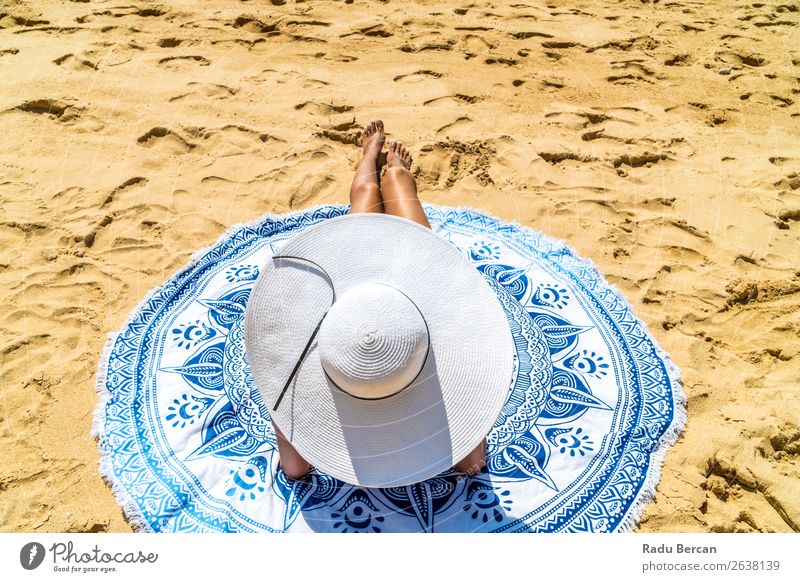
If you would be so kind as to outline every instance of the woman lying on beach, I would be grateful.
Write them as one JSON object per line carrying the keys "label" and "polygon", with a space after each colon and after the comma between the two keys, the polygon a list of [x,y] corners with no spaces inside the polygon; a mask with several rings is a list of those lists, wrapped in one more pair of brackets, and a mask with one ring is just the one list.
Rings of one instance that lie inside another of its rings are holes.
{"label": "woman lying on beach", "polygon": [[[351,213],[384,213],[403,217],[431,228],[417,194],[416,182],[410,170],[412,159],[410,152],[400,143],[394,140],[390,143],[386,155],[382,151],[385,141],[384,122],[377,120],[369,123],[363,130],[363,154],[354,176],[350,191]],[[273,423],[277,439],[281,467],[286,476],[292,479],[302,478],[310,469],[310,465],[297,451]],[[486,439],[455,466],[456,470],[471,475],[480,471],[486,464]],[[387,168],[381,179],[381,172],[385,164]]]}

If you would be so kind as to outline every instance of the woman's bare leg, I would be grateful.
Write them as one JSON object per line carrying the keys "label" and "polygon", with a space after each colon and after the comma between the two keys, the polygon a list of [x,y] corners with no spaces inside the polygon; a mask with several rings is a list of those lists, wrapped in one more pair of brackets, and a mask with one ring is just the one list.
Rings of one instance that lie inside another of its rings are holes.
{"label": "woman's bare leg", "polygon": [[383,124],[381,120],[370,121],[363,131],[363,153],[362,158],[356,170],[350,191],[351,208],[349,213],[368,212],[382,213],[384,209],[380,186],[380,172],[383,164],[381,150],[385,141],[385,136]]}
{"label": "woman's bare leg", "polygon": [[[383,160],[381,151],[385,141],[385,135],[382,120],[371,121],[363,130],[363,155],[355,173],[350,192],[351,208],[349,213],[366,212],[384,212],[380,188],[379,178]],[[280,466],[286,476],[292,479],[300,479],[310,470],[310,464],[299,453],[273,422],[278,448]]]}
{"label": "woman's bare leg", "polygon": [[429,228],[431,228],[417,195],[416,182],[410,171],[412,159],[410,152],[399,142],[393,140],[389,146],[387,154],[387,168],[381,186],[381,192],[383,199],[384,211],[389,214],[405,217]]}
{"label": "woman's bare leg", "polygon": [[279,454],[279,463],[281,468],[286,476],[292,479],[299,479],[305,475],[310,469],[310,465],[297,451],[273,422],[273,427],[275,431]]}
{"label": "woman's bare leg", "polygon": [[[381,185],[384,209],[386,213],[404,217],[430,228],[429,222],[417,194],[416,183],[414,178],[410,171],[412,159],[410,152],[401,144],[393,140],[388,147],[387,160],[388,166]],[[486,439],[455,466],[456,470],[472,475],[477,474],[486,464]]]}

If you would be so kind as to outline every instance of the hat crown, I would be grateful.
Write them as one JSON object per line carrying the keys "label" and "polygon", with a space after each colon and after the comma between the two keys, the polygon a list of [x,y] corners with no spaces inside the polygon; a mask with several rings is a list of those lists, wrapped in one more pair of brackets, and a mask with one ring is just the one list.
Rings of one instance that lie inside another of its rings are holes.
{"label": "hat crown", "polygon": [[338,388],[358,398],[377,399],[388,397],[407,387],[419,374],[425,362],[429,346],[428,328],[420,311],[409,297],[394,287],[381,283],[370,282],[356,285],[344,292],[327,313],[319,332],[318,346],[321,364],[328,377]]}

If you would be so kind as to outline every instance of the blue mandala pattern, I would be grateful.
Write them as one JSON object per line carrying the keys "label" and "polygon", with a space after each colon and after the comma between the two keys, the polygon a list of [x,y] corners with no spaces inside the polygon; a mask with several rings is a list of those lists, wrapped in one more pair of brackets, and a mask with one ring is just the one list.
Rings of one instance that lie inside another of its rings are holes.
{"label": "blue mandala pattern", "polygon": [[609,287],[597,271],[559,242],[522,227],[507,224],[478,212],[425,205],[432,227],[460,250],[482,274],[506,312],[516,345],[513,388],[487,440],[487,468],[471,478],[452,470],[411,486],[376,489],[354,487],[315,470],[301,480],[288,480],[278,466],[276,443],[269,415],[252,378],[244,348],[243,318],[249,295],[262,265],[294,234],[311,225],[346,212],[345,206],[326,206],[281,217],[271,217],[232,232],[153,293],[113,339],[99,369],[105,396],[99,407],[96,429],[103,458],[103,469],[132,520],[146,531],[309,531],[364,532],[405,531],[617,531],[630,528],[635,502],[655,486],[658,458],[682,426],[684,412],[677,372],[618,293]]}

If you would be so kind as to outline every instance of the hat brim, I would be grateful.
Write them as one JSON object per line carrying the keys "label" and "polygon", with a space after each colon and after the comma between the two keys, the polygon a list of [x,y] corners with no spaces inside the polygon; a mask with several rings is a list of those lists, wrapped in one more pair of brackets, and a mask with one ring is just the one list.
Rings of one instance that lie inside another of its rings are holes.
{"label": "hat brim", "polygon": [[329,275],[339,295],[357,283],[380,282],[392,285],[410,297],[424,316],[430,335],[430,351],[422,372],[409,387],[390,397],[370,401],[353,397],[333,385],[324,372],[314,340],[277,411],[272,409],[317,323],[331,305],[332,290],[317,268],[292,261],[267,262],[249,298],[245,319],[245,346],[255,382],[274,422],[302,456],[320,470],[344,482],[369,487],[399,486],[419,482],[447,470],[473,450],[492,428],[507,397],[513,376],[514,346],[509,324],[502,306],[484,278],[454,246],[429,229],[404,218],[388,215],[363,213],[337,217],[305,229],[286,243],[278,254],[304,257],[320,265]]}

